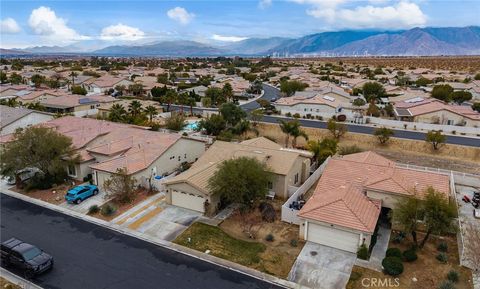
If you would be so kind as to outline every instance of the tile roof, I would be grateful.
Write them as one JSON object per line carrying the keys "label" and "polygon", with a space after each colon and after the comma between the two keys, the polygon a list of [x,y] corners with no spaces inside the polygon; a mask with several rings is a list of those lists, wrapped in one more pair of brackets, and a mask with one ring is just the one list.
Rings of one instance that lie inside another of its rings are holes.
{"label": "tile roof", "polygon": [[276,146],[268,140],[264,138],[257,138],[240,143],[233,143],[217,141],[195,162],[190,169],[171,179],[165,182],[167,184],[186,182],[208,194],[207,183],[208,179],[215,173],[217,166],[226,160],[241,157],[248,157],[255,158],[260,161],[266,163],[267,166],[274,174],[287,175],[295,161],[300,157],[311,157],[311,153],[302,151],[285,150],[280,146]]}
{"label": "tile roof", "polygon": [[80,95],[63,95],[56,97],[47,99],[40,101],[40,104],[46,107],[67,108],[74,107],[87,104],[102,103],[106,103],[118,101],[114,97],[103,95],[92,95],[88,96]]}
{"label": "tile roof", "polygon": [[11,107],[3,105],[0,105],[0,128],[2,128],[8,125],[17,120],[22,118],[27,115],[33,112],[33,110],[17,107]]}
{"label": "tile roof", "polygon": [[[378,191],[383,193],[423,198],[427,188],[431,187],[448,197],[450,190],[449,176],[430,172],[419,171],[398,167],[395,162],[389,160],[373,152],[363,152],[330,159],[321,177],[313,195],[299,213],[299,216],[367,232],[373,232],[372,221],[378,217],[376,201],[367,198],[364,193],[365,190]],[[354,214],[357,218],[349,218]],[[354,207],[357,202],[358,208]],[[346,219],[347,215],[351,216]]]}
{"label": "tile roof", "polygon": [[480,120],[480,113],[475,111],[469,106],[447,104],[441,101],[436,99],[431,98],[429,99],[424,99],[420,101],[412,102],[408,100],[395,103],[394,108],[399,116],[408,115],[407,112],[412,116],[417,116],[429,113],[445,110],[461,116],[467,118],[475,120]]}

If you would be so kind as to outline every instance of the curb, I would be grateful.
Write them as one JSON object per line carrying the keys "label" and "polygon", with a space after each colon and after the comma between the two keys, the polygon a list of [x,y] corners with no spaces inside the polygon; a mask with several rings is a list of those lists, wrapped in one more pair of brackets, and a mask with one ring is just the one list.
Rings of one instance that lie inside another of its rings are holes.
{"label": "curb", "polygon": [[89,222],[120,233],[136,238],[191,257],[243,274],[265,282],[285,288],[309,289],[311,288],[270,275],[258,271],[230,261],[185,247],[176,244],[165,240],[156,240],[144,234],[128,229],[122,228],[118,225],[114,224],[86,215],[39,200],[2,188],[3,189],[0,193],[58,212]]}
{"label": "curb", "polygon": [[43,288],[9,271],[1,267],[0,268],[0,276],[4,278],[8,281],[14,284],[19,286],[24,289],[43,289]]}

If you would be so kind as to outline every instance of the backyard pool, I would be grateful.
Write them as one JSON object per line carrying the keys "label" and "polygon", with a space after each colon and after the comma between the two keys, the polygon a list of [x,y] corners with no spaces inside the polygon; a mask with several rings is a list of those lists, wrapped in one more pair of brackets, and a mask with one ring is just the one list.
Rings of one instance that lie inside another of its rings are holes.
{"label": "backyard pool", "polygon": [[198,121],[193,121],[195,122],[191,122],[187,123],[187,124],[184,128],[184,130],[189,131],[195,131],[198,127]]}

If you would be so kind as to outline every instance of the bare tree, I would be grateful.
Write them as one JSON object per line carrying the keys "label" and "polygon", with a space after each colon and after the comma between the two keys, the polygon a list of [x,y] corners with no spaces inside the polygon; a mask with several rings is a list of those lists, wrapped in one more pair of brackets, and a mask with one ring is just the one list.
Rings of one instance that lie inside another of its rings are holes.
{"label": "bare tree", "polygon": [[258,231],[259,231],[262,226],[262,221],[260,216],[251,211],[247,211],[243,212],[239,209],[237,209],[234,214],[234,218],[240,223],[242,230],[248,237],[252,239],[256,239]]}
{"label": "bare tree", "polygon": [[112,174],[110,178],[104,181],[103,185],[108,197],[112,197],[121,203],[126,203],[130,202],[135,198],[135,194],[136,180],[130,175],[128,175],[126,168],[118,168],[115,174]]}

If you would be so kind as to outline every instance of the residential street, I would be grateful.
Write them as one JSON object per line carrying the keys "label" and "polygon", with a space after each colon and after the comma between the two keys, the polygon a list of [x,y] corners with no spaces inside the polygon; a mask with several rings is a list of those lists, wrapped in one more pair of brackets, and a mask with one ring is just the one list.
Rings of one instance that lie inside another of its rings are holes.
{"label": "residential street", "polygon": [[45,288],[79,289],[92,288],[106,288],[124,289],[163,288],[187,289],[200,288],[204,289],[217,288],[281,288],[240,273],[223,268],[155,245],[54,211],[1,194],[1,242],[14,236],[25,241],[36,245],[53,255],[55,262],[55,266],[53,270],[32,280],[37,284]]}

